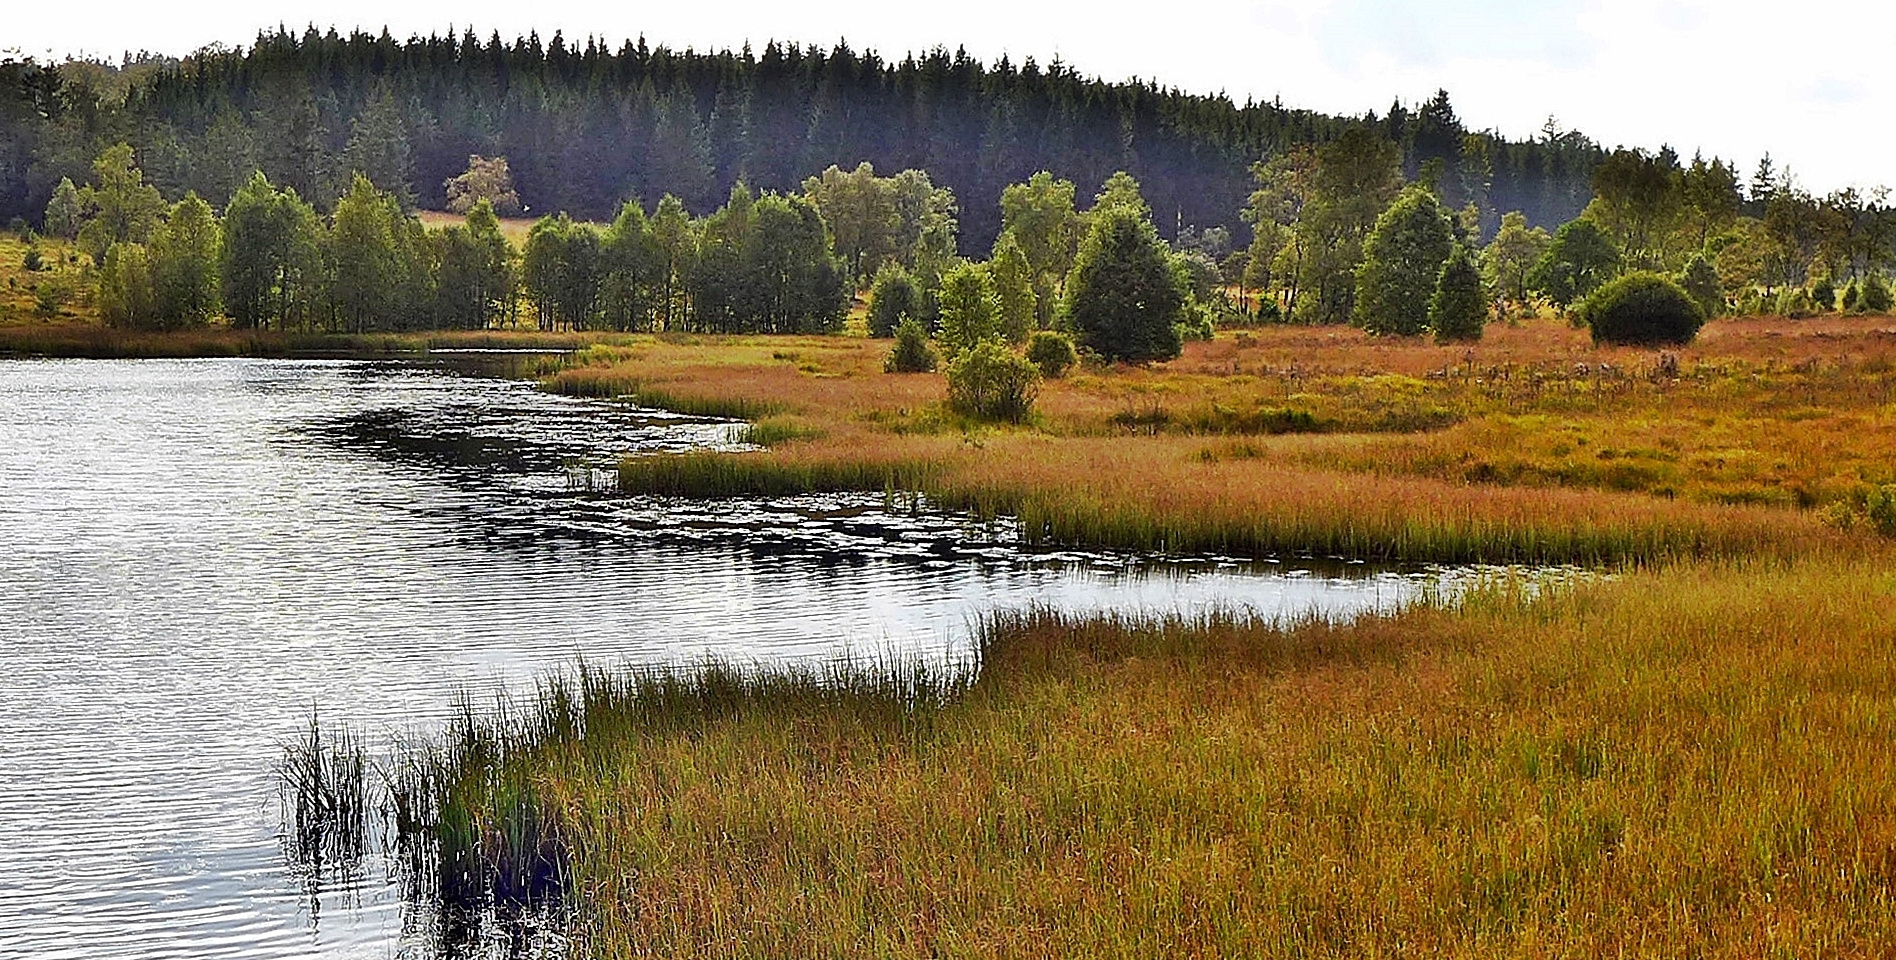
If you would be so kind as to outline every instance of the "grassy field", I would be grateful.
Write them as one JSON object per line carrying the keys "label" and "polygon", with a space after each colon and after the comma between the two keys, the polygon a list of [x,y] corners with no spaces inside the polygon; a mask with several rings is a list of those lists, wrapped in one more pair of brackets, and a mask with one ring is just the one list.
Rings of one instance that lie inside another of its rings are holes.
{"label": "grassy field", "polygon": [[1475,349],[1378,340],[1348,329],[1273,328],[1189,345],[1184,358],[1157,368],[1082,371],[1043,387],[1035,421],[1023,430],[967,423],[943,411],[941,377],[881,373],[887,342],[848,338],[652,338],[585,351],[549,387],[578,395],[644,394],[657,405],[767,419],[787,441],[753,455],[627,461],[621,480],[630,491],[685,493],[781,492],[803,488],[917,486],[953,506],[1023,516],[1030,536],[1047,541],[1181,551],[1340,554],[1378,559],[1617,562],[1700,556],[1790,555],[1839,549],[1881,488],[1896,483],[1896,323],[1885,317],[1802,322],[1759,320],[1715,323],[1701,343],[1675,354],[1594,349],[1582,334],[1552,319],[1499,328]]}

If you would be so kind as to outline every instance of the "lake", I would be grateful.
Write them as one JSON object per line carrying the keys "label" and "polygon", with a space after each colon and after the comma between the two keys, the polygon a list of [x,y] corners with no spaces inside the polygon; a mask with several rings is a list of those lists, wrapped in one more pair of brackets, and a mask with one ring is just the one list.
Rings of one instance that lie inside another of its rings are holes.
{"label": "lake", "polygon": [[1348,615],[1409,599],[1434,575],[1336,564],[1255,564],[1208,558],[1159,562],[1121,555],[1020,549],[1005,521],[986,525],[877,494],[720,502],[621,497],[600,491],[620,454],[735,445],[734,424],[541,394],[531,384],[428,364],[345,361],[6,361],[0,372],[0,956],[249,958],[426,956],[427,944],[402,942],[400,897],[381,875],[311,894],[283,859],[274,764],[313,715],[350,724],[379,744],[433,730],[463,691],[487,699],[579,662],[687,663],[710,655],[743,662],[881,655],[963,656],[973,620],[995,608],[1195,610],[1211,606]]}

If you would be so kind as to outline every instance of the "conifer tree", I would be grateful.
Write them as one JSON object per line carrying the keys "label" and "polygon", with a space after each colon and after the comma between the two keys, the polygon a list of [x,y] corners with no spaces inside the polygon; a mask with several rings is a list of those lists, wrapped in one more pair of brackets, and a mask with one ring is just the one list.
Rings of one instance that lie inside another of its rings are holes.
{"label": "conifer tree", "polygon": [[1440,271],[1437,284],[1429,302],[1428,321],[1438,343],[1475,341],[1482,337],[1488,317],[1488,308],[1480,274],[1467,248],[1456,243]]}
{"label": "conifer tree", "polygon": [[1452,231],[1436,197],[1426,189],[1411,187],[1378,219],[1363,248],[1363,262],[1356,272],[1357,287],[1353,322],[1375,335],[1416,335],[1429,326],[1430,300],[1451,250]]}
{"label": "conifer tree", "polygon": [[1144,362],[1166,360],[1178,356],[1182,346],[1175,326],[1185,301],[1173,278],[1163,246],[1152,225],[1131,205],[1116,203],[1094,213],[1067,284],[1062,316],[1082,346],[1109,360]]}

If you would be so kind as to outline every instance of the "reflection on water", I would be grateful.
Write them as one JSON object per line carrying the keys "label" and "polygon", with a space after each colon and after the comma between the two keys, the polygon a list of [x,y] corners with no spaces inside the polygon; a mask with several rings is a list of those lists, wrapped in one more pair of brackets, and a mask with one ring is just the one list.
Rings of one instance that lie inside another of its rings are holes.
{"label": "reflection on water", "polygon": [[1067,608],[1249,606],[1268,611],[1353,611],[1392,605],[1416,591],[1420,575],[1307,569],[1276,572],[1218,560],[1157,566],[1075,551],[1022,555],[1005,524],[978,525],[873,495],[714,503],[595,495],[575,481],[621,453],[733,443],[731,425],[540,394],[523,384],[410,366],[351,362],[221,361],[0,361],[0,834],[0,945],[30,957],[384,957],[401,950],[399,892],[376,870],[309,892],[282,864],[272,758],[306,726],[310,712],[349,718],[376,748],[439,725],[457,690],[492,691],[585,660],[681,662],[712,654],[743,661],[899,652],[954,655],[980,611],[1035,602]]}

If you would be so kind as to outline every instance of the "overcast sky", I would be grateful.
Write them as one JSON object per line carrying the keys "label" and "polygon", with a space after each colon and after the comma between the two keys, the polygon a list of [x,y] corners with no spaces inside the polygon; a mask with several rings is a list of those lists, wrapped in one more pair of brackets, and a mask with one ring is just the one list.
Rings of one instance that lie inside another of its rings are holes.
{"label": "overcast sky", "polygon": [[479,34],[600,36],[614,43],[643,34],[654,45],[708,49],[777,39],[831,45],[841,38],[895,60],[909,50],[962,46],[983,59],[1058,56],[1083,73],[1117,79],[1138,76],[1187,90],[1269,100],[1336,113],[1382,112],[1397,98],[1412,104],[1445,87],[1466,124],[1520,138],[1537,132],[1550,116],[1608,146],[1672,146],[1688,159],[1696,150],[1734,160],[1746,178],[1766,151],[1811,190],[1896,184],[1896,86],[1879,74],[1896,28],[1896,5],[1848,0],[1805,0],[1789,4],[1742,0],[1251,0],[1165,0],[1149,4],[1037,3],[1016,0],[802,3],[761,0],[594,4],[424,0],[149,3],[96,0],[74,8],[57,3],[20,4],[0,19],[0,48],[37,56],[108,55],[144,49],[178,56],[211,42],[248,43],[262,27],[388,28],[398,37],[472,25]]}

